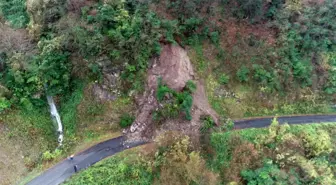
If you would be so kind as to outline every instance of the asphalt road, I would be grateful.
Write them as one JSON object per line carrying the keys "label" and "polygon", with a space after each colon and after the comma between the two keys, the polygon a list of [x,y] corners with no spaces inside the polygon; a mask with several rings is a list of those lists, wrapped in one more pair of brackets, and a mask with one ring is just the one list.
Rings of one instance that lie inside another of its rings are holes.
{"label": "asphalt road", "polygon": [[94,146],[74,156],[72,160],[67,159],[59,163],[31,181],[26,185],[57,185],[62,183],[68,178],[75,173],[74,165],[77,165],[77,171],[83,170],[90,166],[107,157],[113,155],[126,149],[145,144],[140,142],[138,143],[134,143],[126,145],[123,145],[123,136],[105,141]]}
{"label": "asphalt road", "polygon": [[[309,124],[313,123],[336,122],[336,116],[335,114],[333,115],[311,115],[295,116],[291,116],[277,117],[278,122],[281,124],[287,123],[290,124]],[[258,128],[266,127],[270,125],[274,117],[266,117],[262,118],[255,118],[242,120],[238,120],[234,121],[234,129]]]}
{"label": "asphalt road", "polygon": [[[74,166],[77,165],[78,167],[78,171],[82,170],[109,156],[113,155],[126,149],[145,144],[140,142],[127,145],[123,145],[123,138],[122,136],[98,144],[74,156],[73,160],[65,160],[59,163],[45,172],[28,183],[28,185],[57,185],[62,183],[68,178],[75,173]],[[303,116],[295,116],[277,117],[280,124],[288,123],[289,124],[304,124],[315,123],[336,122],[336,115],[307,115]],[[260,128],[269,126],[271,122],[274,117],[269,117],[265,118],[257,118],[241,120],[234,121],[234,129],[256,128]]]}

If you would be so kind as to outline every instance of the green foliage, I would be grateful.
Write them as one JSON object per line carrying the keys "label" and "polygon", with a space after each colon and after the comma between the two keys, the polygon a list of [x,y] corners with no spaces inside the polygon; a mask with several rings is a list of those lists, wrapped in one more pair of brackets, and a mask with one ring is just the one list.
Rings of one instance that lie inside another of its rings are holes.
{"label": "green foliage", "polygon": [[261,16],[262,12],[263,4],[263,0],[238,0],[236,6],[237,6],[233,12],[234,16],[235,16],[238,18],[243,19],[248,18],[252,20],[258,16]]}
{"label": "green foliage", "polygon": [[29,57],[21,53],[16,53],[7,59],[7,66],[3,80],[5,85],[14,95],[13,102],[23,105],[28,108],[34,105],[39,106],[44,104],[41,98],[45,93],[45,87],[47,91],[47,94],[52,95],[64,94],[70,91],[70,80],[71,64],[68,59],[69,55],[68,53],[63,51],[62,41],[63,37],[57,37],[50,40],[43,40],[38,43],[39,53],[36,57]]}
{"label": "green foliage", "polygon": [[62,97],[62,103],[59,108],[60,110],[60,115],[62,119],[62,121],[65,133],[64,132],[66,141],[67,139],[71,140],[73,138],[67,138],[75,136],[77,129],[77,124],[78,114],[77,107],[81,102],[83,98],[83,92],[84,86],[83,82],[75,82],[73,86],[74,90],[74,92],[65,96]]}
{"label": "green foliage", "polygon": [[184,89],[186,91],[190,93],[190,94],[196,91],[197,87],[195,83],[191,80],[188,80],[186,83],[186,85]]}
{"label": "green foliage", "polygon": [[204,116],[200,118],[202,125],[200,129],[200,132],[203,133],[207,132],[208,131],[213,128],[214,128],[215,124],[215,122],[212,118],[211,116]]}
{"label": "green foliage", "polygon": [[223,73],[223,74],[220,75],[219,79],[219,83],[223,85],[229,84],[228,83],[230,79],[231,78],[227,75]]}
{"label": "green foliage", "polygon": [[74,45],[79,53],[86,58],[91,57],[97,56],[102,50],[102,48],[103,36],[97,31],[89,31],[81,27],[74,27],[72,30],[71,34],[74,39],[72,44]]}
{"label": "green foliage", "polygon": [[81,172],[65,183],[67,185],[79,185],[83,184],[94,185],[116,184],[127,185],[148,185],[158,183],[162,185],[177,184],[206,184],[213,185],[218,184],[216,177],[216,175],[206,168],[206,164],[199,152],[193,151],[188,137],[176,135],[177,134],[168,133],[159,137],[153,146],[153,150],[143,150],[143,152],[139,149],[127,151],[100,162],[90,167],[86,170]]}
{"label": "green foliage", "polygon": [[4,0],[0,1],[0,14],[2,14],[12,27],[17,28],[25,28],[27,25],[29,21],[29,19],[28,15],[26,11],[26,1],[24,0]]}
{"label": "green foliage", "polygon": [[303,135],[303,138],[304,146],[308,156],[310,157],[314,157],[318,156],[322,154],[327,154],[331,152],[332,150],[332,146],[331,139],[328,133],[324,131],[319,130],[315,133],[307,132]]}
{"label": "green foliage", "polygon": [[335,49],[334,44],[335,46],[336,42],[334,38],[336,28],[332,25],[335,25],[336,21],[334,18],[335,16],[335,8],[336,10],[335,2],[331,0],[327,0],[320,5],[307,6],[300,11],[302,11],[300,15],[298,15],[294,12],[287,11],[285,10],[280,13],[277,18],[281,25],[280,28],[282,32],[290,34],[294,32],[297,34],[295,41],[295,47],[301,51],[317,52],[324,51],[330,51]]}
{"label": "green foliage", "polygon": [[39,76],[41,82],[47,86],[47,92],[51,95],[63,94],[67,93],[70,87],[70,80],[71,64],[68,59],[69,55],[68,53],[62,50],[62,43],[64,38],[60,37],[57,37],[51,40],[44,40],[39,42],[38,45],[41,51],[40,55],[37,57],[38,69],[37,75]]}
{"label": "green foliage", "polygon": [[249,75],[250,71],[246,66],[242,66],[237,72],[236,74],[238,78],[239,81],[242,82],[248,82],[249,78]]}
{"label": "green foliage", "polygon": [[329,74],[328,81],[325,86],[325,92],[329,94],[332,94],[336,93],[336,53],[332,53],[334,54],[327,55],[326,61],[327,59],[327,65],[331,65],[330,66],[328,70],[329,70],[328,76]]}
{"label": "green foliage", "polygon": [[0,96],[0,113],[9,108],[10,108],[11,104],[10,101],[9,101],[5,98]]}
{"label": "green foliage", "polygon": [[43,153],[42,158],[44,161],[50,161],[58,157],[62,154],[62,151],[58,149],[54,150],[56,151],[50,152],[49,150]]}
{"label": "green foliage", "polygon": [[[118,3],[111,5],[109,4],[99,7],[97,18],[97,22],[99,23],[101,33],[109,37],[109,52],[111,52],[110,58],[120,64],[124,69],[122,76],[126,82],[125,89],[129,90],[134,89],[141,90],[141,81],[143,80],[143,76],[148,66],[149,59],[155,54],[160,52],[160,46],[158,42],[160,37],[159,28],[161,23],[156,14],[150,11],[147,11],[146,7],[141,6],[137,7],[137,11],[131,14],[125,9],[125,5],[122,3]],[[133,86],[130,89],[129,86]]]}
{"label": "green foliage", "polygon": [[127,114],[123,114],[120,118],[120,120],[119,124],[121,128],[125,128],[131,126],[135,119],[135,117],[131,115],[126,113]]}
{"label": "green foliage", "polygon": [[165,104],[162,109],[156,112],[154,116],[154,120],[155,119],[158,121],[162,121],[169,118],[174,118],[178,116],[178,112],[184,112],[187,120],[191,120],[192,119],[191,114],[191,108],[193,103],[193,99],[192,94],[196,89],[196,85],[191,81],[187,82],[185,87],[182,92],[177,92],[171,89],[167,86],[162,84],[162,80],[161,77],[158,81],[157,96],[158,101],[162,102],[166,103]]}
{"label": "green foliage", "polygon": [[89,185],[104,185],[109,184],[132,185],[148,185],[152,184],[154,177],[152,173],[148,170],[140,163],[136,160],[139,156],[134,153],[127,153],[130,155],[126,156],[118,155],[102,161],[98,163],[84,171],[81,172],[73,177],[64,184],[69,185],[80,185],[84,184]]}
{"label": "green foliage", "polygon": [[280,90],[281,86],[280,87],[278,76],[275,71],[269,71],[264,68],[264,66],[256,64],[253,64],[254,74],[254,80],[259,83],[263,86],[267,87],[271,89],[271,91],[276,90]]}
{"label": "green foliage", "polygon": [[[335,180],[335,176],[332,171],[333,167],[333,153],[335,149],[331,147],[331,143],[336,139],[331,137],[335,133],[336,129],[333,124],[326,124],[282,126],[275,119],[269,128],[265,129],[248,129],[223,133],[213,133],[211,137],[211,144],[215,153],[209,161],[212,168],[225,172],[233,171],[240,170],[240,177],[244,179],[247,184],[332,184]],[[258,165],[257,158],[252,158],[252,166],[248,158],[256,152],[259,153],[265,162],[263,166]],[[253,152],[246,155],[241,153],[246,150]],[[222,178],[223,182],[227,182],[228,179]],[[247,141],[250,144],[244,145]],[[250,146],[244,149],[244,146]],[[242,162],[247,165],[241,165]],[[224,178],[228,176],[225,173]],[[240,178],[236,176],[234,179]]]}
{"label": "green foliage", "polygon": [[267,161],[269,162],[265,162],[264,166],[261,168],[254,170],[245,170],[241,172],[242,177],[246,180],[248,185],[260,185],[279,184],[286,184],[290,183],[293,179],[290,179],[289,175],[287,174],[283,171],[281,171],[277,165],[272,164],[272,161]]}
{"label": "green foliage", "polygon": [[205,161],[201,156],[199,152],[191,150],[192,148],[189,137],[176,134],[168,132],[157,139],[156,151],[151,153],[143,159],[154,173],[157,173],[157,180],[160,184],[164,185],[175,184],[206,184],[213,185],[218,183],[217,180],[216,175],[214,174],[206,168]]}
{"label": "green foliage", "polygon": [[312,69],[311,65],[307,62],[298,62],[294,64],[293,69],[293,74],[295,78],[296,78],[298,82],[300,82],[303,87],[308,86],[310,86],[312,83],[311,79]]}

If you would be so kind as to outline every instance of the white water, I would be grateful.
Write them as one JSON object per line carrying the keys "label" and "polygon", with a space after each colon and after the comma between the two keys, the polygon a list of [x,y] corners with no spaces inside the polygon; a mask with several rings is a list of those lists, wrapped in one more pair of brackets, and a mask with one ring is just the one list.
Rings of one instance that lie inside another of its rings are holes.
{"label": "white water", "polygon": [[63,128],[60,116],[58,112],[54,101],[52,97],[51,96],[47,96],[47,100],[50,108],[50,112],[53,119],[57,124],[57,128],[58,140],[59,145],[62,145],[63,139]]}

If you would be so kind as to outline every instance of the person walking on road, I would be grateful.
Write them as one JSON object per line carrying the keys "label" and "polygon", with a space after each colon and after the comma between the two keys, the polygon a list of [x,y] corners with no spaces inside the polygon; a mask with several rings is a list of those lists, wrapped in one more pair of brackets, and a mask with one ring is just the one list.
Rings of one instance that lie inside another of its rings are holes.
{"label": "person walking on road", "polygon": [[75,174],[78,170],[78,166],[76,165],[74,165],[74,168]]}

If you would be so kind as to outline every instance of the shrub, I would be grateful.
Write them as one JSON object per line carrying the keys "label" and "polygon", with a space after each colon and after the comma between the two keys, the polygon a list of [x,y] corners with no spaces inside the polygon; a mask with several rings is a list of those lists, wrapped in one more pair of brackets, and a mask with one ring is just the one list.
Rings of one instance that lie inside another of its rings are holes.
{"label": "shrub", "polygon": [[173,133],[169,132],[159,137],[156,144],[157,151],[146,157],[145,155],[145,160],[148,166],[152,168],[153,171],[158,173],[158,181],[162,184],[207,184],[211,185],[213,184],[217,184],[217,175],[213,173],[207,169],[205,160],[204,160],[199,152],[193,150],[190,142],[189,137],[180,135]]}
{"label": "shrub", "polygon": [[265,163],[263,167],[255,170],[245,170],[241,172],[242,177],[246,180],[248,185],[256,185],[256,184],[260,185],[279,184],[286,184],[290,182],[289,176],[285,172],[280,170],[278,166],[272,164],[272,161],[269,161]]}
{"label": "shrub", "polygon": [[244,19],[248,18],[249,19],[253,22],[259,19],[263,16],[263,12],[264,2],[263,0],[239,0],[235,1],[231,0],[222,0],[222,2],[223,6],[227,6],[230,7],[230,11],[232,11],[233,16],[234,16],[240,19]]}
{"label": "shrub", "polygon": [[118,154],[110,158],[104,160],[92,166],[86,170],[84,170],[70,179],[70,180],[64,183],[67,185],[84,185],[82,184],[88,185],[107,184],[130,185],[137,184],[148,185],[152,184],[154,179],[154,174],[149,170],[141,163],[137,160],[139,157],[137,153],[130,151],[126,155],[122,154]]}
{"label": "shrub", "polygon": [[139,90],[143,89],[141,85],[144,78],[144,73],[147,68],[150,57],[160,52],[160,45],[158,41],[160,37],[159,30],[160,21],[156,15],[156,14],[150,11],[144,7],[139,5],[138,9],[131,15],[125,8],[123,3],[114,5],[105,4],[98,9],[97,21],[100,26],[100,31],[103,35],[107,35],[109,39],[109,51],[113,51],[114,54],[118,53],[118,55],[111,55],[111,58],[124,70],[122,74],[125,84],[124,86],[126,91],[133,89]]}
{"label": "shrub", "polygon": [[228,83],[230,79],[230,77],[229,76],[225,74],[221,74],[219,78],[219,83],[223,85],[229,84]]}
{"label": "shrub", "polygon": [[131,126],[134,121],[135,121],[135,117],[131,115],[126,113],[127,114],[123,114],[120,118],[120,120],[119,124],[121,128],[125,128]]}
{"label": "shrub", "polygon": [[215,122],[212,118],[211,116],[203,116],[200,118],[202,125],[200,129],[201,133],[204,133],[208,131],[214,127],[215,126]]}
{"label": "shrub", "polygon": [[42,158],[44,161],[50,161],[58,157],[62,154],[62,151],[58,149],[57,149],[53,152],[47,151],[43,153]]}
{"label": "shrub", "polygon": [[317,133],[310,133],[308,132],[304,133],[303,137],[304,145],[308,157],[315,157],[320,155],[323,153],[330,153],[332,150],[332,146],[331,139],[328,133],[324,131],[318,130]]}
{"label": "shrub", "polygon": [[39,48],[41,53],[36,59],[37,64],[39,65],[37,74],[43,84],[47,86],[47,90],[49,94],[53,95],[62,94],[66,93],[70,87],[70,75],[72,67],[69,58],[69,53],[63,51],[63,37],[57,37],[50,40],[43,40],[38,43]]}
{"label": "shrub", "polygon": [[[171,89],[167,86],[162,84],[162,80],[163,79],[159,78],[158,83],[157,93],[157,97],[158,101],[163,102],[163,101],[166,103],[161,110],[157,111],[154,117],[157,120],[162,120],[161,118],[165,119],[169,118],[173,118],[177,116],[177,112],[184,112],[187,120],[191,120],[192,119],[191,114],[191,108],[193,103],[193,99],[192,94],[196,89],[196,85],[192,81],[188,81],[182,92],[177,92]],[[166,100],[165,101],[165,96],[167,96]]]}
{"label": "shrub", "polygon": [[9,108],[10,108],[11,104],[10,101],[9,101],[5,98],[0,96],[0,113]]}
{"label": "shrub", "polygon": [[0,8],[1,12],[4,16],[6,20],[10,23],[12,27],[17,28],[25,28],[27,25],[29,21],[29,18],[27,13],[26,10],[25,0],[2,0],[0,3]]}
{"label": "shrub", "polygon": [[336,54],[331,54],[329,55],[328,55],[326,60],[328,61],[328,65],[330,66],[328,70],[329,74],[328,78],[328,82],[326,84],[324,88],[325,92],[329,94],[333,94],[336,93]]}
{"label": "shrub", "polygon": [[238,78],[239,81],[242,82],[247,82],[249,78],[249,73],[250,73],[249,69],[245,66],[242,66],[237,72],[236,74]]}
{"label": "shrub", "polygon": [[294,76],[301,85],[305,87],[311,85],[312,81],[311,79],[312,69],[311,65],[306,62],[307,63],[302,62],[298,62],[294,64],[293,68],[293,72]]}

